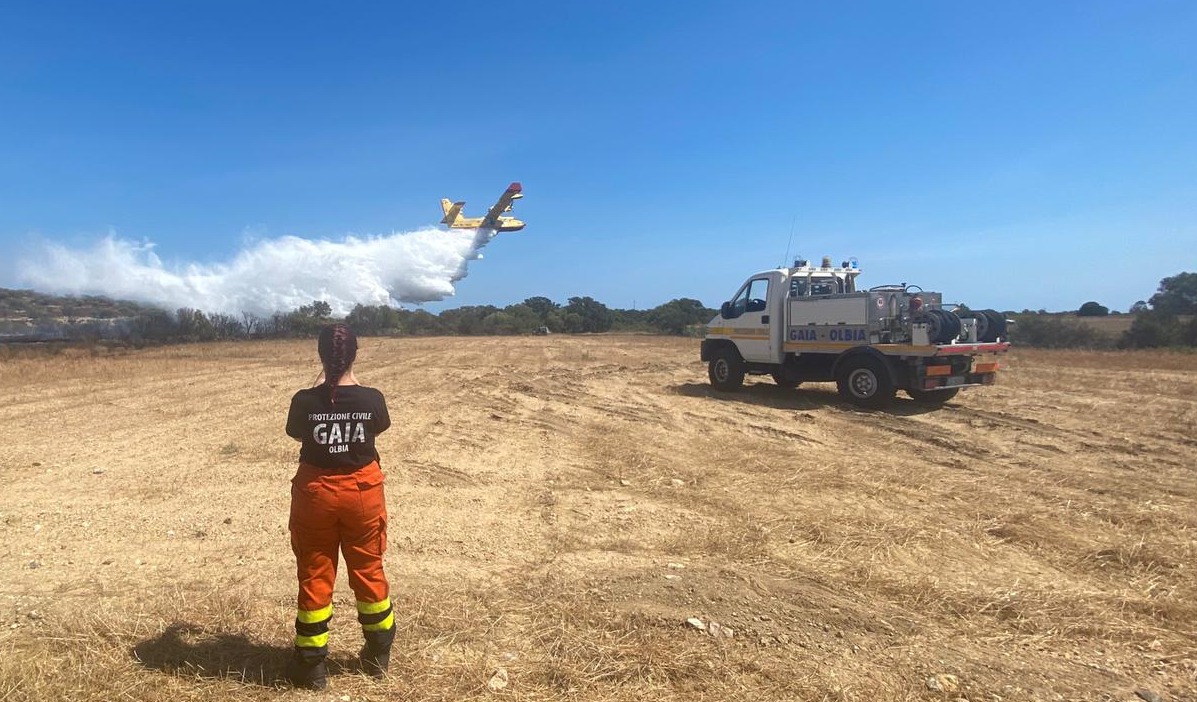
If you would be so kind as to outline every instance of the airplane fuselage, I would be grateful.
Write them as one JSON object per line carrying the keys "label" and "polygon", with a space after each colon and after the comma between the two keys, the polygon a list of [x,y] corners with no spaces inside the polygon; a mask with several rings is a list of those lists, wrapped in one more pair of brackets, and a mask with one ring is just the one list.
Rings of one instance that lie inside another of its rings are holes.
{"label": "airplane fuselage", "polygon": [[500,218],[498,227],[485,227],[483,223],[484,218],[477,217],[475,218],[459,218],[448,226],[451,228],[472,229],[485,228],[492,228],[497,232],[510,232],[522,230],[526,225],[522,220],[511,218]]}

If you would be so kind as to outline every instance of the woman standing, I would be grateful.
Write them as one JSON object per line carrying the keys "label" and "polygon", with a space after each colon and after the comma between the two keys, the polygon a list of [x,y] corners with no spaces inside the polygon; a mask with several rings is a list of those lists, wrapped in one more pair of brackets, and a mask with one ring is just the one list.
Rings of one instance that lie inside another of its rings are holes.
{"label": "woman standing", "polygon": [[292,685],[319,690],[327,686],[326,656],[339,551],[344,557],[350,586],[356,597],[357,616],[366,641],[359,655],[363,671],[377,679],[386,675],[395,622],[383,567],[387,516],[382,475],[374,439],[391,425],[383,393],[358,383],[353,372],[358,340],[346,324],[326,326],[319,335],[318,350],[324,371],[314,387],[301,390],[292,397],[286,428],[288,435],[302,442],[298,470],[293,480],[289,525],[292,547],[296,557],[299,588],[294,651],[285,673]]}

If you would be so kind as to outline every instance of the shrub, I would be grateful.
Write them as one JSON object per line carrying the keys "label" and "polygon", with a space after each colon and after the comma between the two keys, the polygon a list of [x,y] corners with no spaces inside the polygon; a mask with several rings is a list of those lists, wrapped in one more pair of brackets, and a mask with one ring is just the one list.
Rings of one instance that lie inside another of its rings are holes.
{"label": "shrub", "polygon": [[1010,333],[1012,342],[1021,345],[1045,348],[1086,348],[1095,349],[1110,348],[1114,345],[1113,341],[1093,328],[1075,320],[1053,315],[1039,314],[1023,314],[1015,316],[1015,324]]}

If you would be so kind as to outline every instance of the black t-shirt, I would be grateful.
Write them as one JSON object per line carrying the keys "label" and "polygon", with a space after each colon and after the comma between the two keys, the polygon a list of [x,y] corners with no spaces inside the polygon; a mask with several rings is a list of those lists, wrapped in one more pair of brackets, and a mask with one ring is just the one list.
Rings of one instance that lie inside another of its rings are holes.
{"label": "black t-shirt", "polygon": [[379,458],[375,445],[375,437],[390,427],[390,419],[384,397],[378,389],[358,385],[345,385],[336,387],[335,405],[329,401],[329,388],[321,386],[300,390],[292,398],[286,428],[287,435],[302,441],[299,461],[326,469],[348,469],[362,467]]}

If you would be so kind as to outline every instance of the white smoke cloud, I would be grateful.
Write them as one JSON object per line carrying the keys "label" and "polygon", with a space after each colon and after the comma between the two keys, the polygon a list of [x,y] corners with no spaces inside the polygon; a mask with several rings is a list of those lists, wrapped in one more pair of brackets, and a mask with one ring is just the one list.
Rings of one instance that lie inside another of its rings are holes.
{"label": "white smoke cloud", "polygon": [[309,240],[291,236],[264,240],[251,244],[226,263],[167,265],[155,254],[153,243],[139,243],[108,236],[89,249],[77,249],[47,242],[18,263],[17,274],[21,283],[39,291],[57,294],[93,294],[154,304],[170,310],[185,306],[213,313],[268,315],[277,311],[289,311],[318,299],[327,302],[336,314],[346,314],[355,304],[380,305],[394,301],[415,303],[441,300],[454,294],[454,284],[466,275],[468,262],[481,257],[479,251],[494,235],[488,230],[426,229],[374,237],[347,237],[341,241]]}

